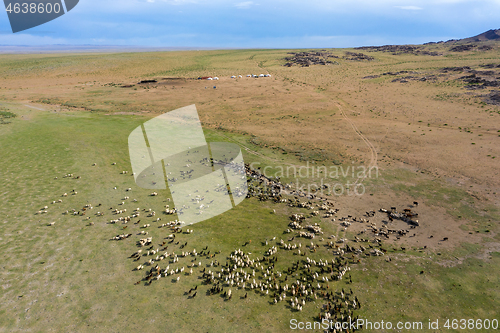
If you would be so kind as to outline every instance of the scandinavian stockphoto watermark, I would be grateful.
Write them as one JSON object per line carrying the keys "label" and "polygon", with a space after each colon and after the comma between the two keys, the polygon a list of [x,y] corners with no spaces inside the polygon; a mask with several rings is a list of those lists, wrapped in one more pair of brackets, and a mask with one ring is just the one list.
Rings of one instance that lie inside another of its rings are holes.
{"label": "scandinavian stockphoto watermark", "polygon": [[248,192],[244,161],[239,145],[223,142],[217,142],[207,143],[204,134],[195,105],[191,105],[161,115],[146,122],[132,131],[128,139],[130,159],[136,183],[139,187],[155,190],[169,189],[179,218],[186,224],[193,224],[221,214],[233,208],[244,200]]}
{"label": "scandinavian stockphoto watermark", "polygon": [[287,166],[269,166],[261,167],[261,162],[254,162],[249,165],[251,169],[258,170],[267,178],[283,179],[292,180],[288,186],[282,189],[285,193],[291,186],[296,191],[305,195],[317,194],[326,195],[334,195],[339,196],[343,195],[354,196],[352,195],[360,196],[366,193],[366,189],[362,181],[367,178],[372,179],[379,177],[379,170],[377,166],[372,166],[368,167],[361,165],[358,166],[352,165],[343,166],[343,165],[322,166],[312,165],[307,160],[306,165],[297,166],[293,165]]}
{"label": "scandinavian stockphoto watermark", "polygon": [[340,332],[347,331],[355,331],[364,329],[371,332],[380,331],[390,331],[394,330],[401,331],[411,331],[430,330],[437,331],[460,330],[488,330],[497,331],[499,327],[499,319],[454,319],[449,318],[421,321],[398,321],[396,322],[384,320],[371,320],[364,318],[359,318],[353,319],[349,317],[342,321],[337,321],[325,319],[321,321],[299,321],[296,319],[290,319],[290,330],[327,330]]}
{"label": "scandinavian stockphoto watermark", "polygon": [[79,0],[4,0],[5,6],[13,33],[19,32],[25,30],[35,27],[53,20],[65,14],[74,8],[78,4]]}
{"label": "scandinavian stockphoto watermark", "polygon": [[[369,331],[386,330],[390,330],[394,329],[401,330],[422,330],[424,327],[424,323],[419,321],[411,322],[410,321],[404,322],[400,321],[395,323],[388,321],[381,320],[379,321],[373,321],[361,318],[353,319],[349,317],[344,321],[337,321],[325,319],[321,321],[314,321],[312,322],[308,321],[304,322],[293,319],[290,320],[290,329],[295,330],[297,329],[302,330],[335,330],[339,332],[346,331],[355,331],[364,329]],[[429,319],[428,328],[432,329],[436,327],[436,323],[432,322]]]}

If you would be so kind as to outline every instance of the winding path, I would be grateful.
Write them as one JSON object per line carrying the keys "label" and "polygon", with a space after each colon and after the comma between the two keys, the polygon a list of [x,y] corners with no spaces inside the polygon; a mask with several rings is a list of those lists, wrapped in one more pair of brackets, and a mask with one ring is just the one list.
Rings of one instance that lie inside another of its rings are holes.
{"label": "winding path", "polygon": [[[353,121],[349,118],[344,110],[344,107],[337,101],[333,101],[336,106],[337,106],[343,117],[348,123],[356,134],[356,135],[360,137],[370,150],[370,161],[367,169],[374,168],[379,168],[377,163],[378,159],[378,155],[375,147],[367,137],[363,135],[361,131],[357,127]],[[284,163],[283,161],[269,157],[255,151],[248,147],[247,147],[237,140],[227,136],[225,134],[219,133],[219,134],[232,141],[237,143],[244,149],[249,153],[253,154],[258,156],[275,162],[282,163],[292,166],[301,167],[299,166],[288,163]],[[367,176],[367,172],[365,172],[363,177],[358,177],[354,185],[361,184]]]}
{"label": "winding path", "polygon": [[[357,135],[363,140],[370,150],[370,161],[367,169],[374,168],[378,168],[377,162],[378,160],[378,155],[376,149],[369,139],[367,139],[357,127],[354,123],[347,115],[344,110],[344,107],[338,102],[334,100],[334,104],[337,106],[343,117],[349,124]],[[367,173],[365,172],[363,177],[358,177],[354,185],[361,184],[367,176]]]}

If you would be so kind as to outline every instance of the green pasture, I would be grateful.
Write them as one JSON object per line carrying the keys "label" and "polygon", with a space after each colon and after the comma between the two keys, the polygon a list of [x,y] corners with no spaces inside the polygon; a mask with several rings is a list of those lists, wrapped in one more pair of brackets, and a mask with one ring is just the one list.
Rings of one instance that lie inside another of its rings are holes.
{"label": "green pasture", "polygon": [[[109,208],[133,210],[138,207],[162,211],[168,199],[166,193],[153,197],[148,195],[152,191],[136,187],[131,174],[127,148],[128,133],[148,119],[142,116],[122,115],[108,116],[83,112],[67,112],[57,113],[32,110],[17,104],[9,104],[8,109],[17,115],[10,124],[0,126],[1,222],[0,248],[1,260],[0,332],[123,332],[140,331],[163,332],[288,332],[291,318],[301,321],[315,321],[325,301],[319,299],[306,305],[303,312],[292,311],[285,303],[271,304],[271,297],[250,291],[248,299],[243,299],[244,292],[233,287],[234,298],[226,302],[220,295],[206,296],[207,287],[200,283],[201,268],[196,268],[193,276],[183,275],[178,283],[168,276],[147,286],[143,283],[133,285],[145,275],[132,269],[140,263],[127,258],[138,249],[135,243],[141,236],[136,235],[144,223],[152,223],[148,230],[156,247],[170,231],[156,226],[176,217],[159,214],[162,222],[153,222],[143,214],[140,224],[108,224],[113,217]],[[486,258],[478,258],[482,246],[465,246],[454,251],[439,253],[388,249],[386,256],[365,258],[351,267],[352,285],[345,280],[330,283],[332,290],[352,289],[363,304],[358,316],[372,320],[396,321],[401,320],[423,321],[448,318],[498,318],[500,306],[500,254],[496,252]],[[226,213],[192,226],[193,235],[178,234],[177,240],[188,243],[186,250],[196,249],[199,253],[206,246],[213,252],[222,251],[214,257],[182,258],[170,267],[179,267],[200,261],[205,267],[216,259],[224,264],[231,251],[239,248],[260,257],[272,245],[272,237],[287,239],[289,235],[283,233],[289,222],[288,215],[298,212],[308,214],[307,209],[298,209],[250,198]],[[260,153],[256,156],[243,149],[246,162],[261,162],[262,166],[301,163],[298,159],[269,148],[252,146],[247,135],[207,130],[207,140],[237,142]],[[279,251],[277,269],[284,269],[300,258],[291,251]],[[62,214],[67,210],[80,210],[86,203],[94,206],[90,221],[82,217]],[[412,191],[416,197],[433,195],[437,200],[443,189],[435,188],[433,193],[426,193],[427,187],[416,186]],[[317,252],[306,254],[312,258],[333,258],[332,251],[321,245]],[[336,223],[321,222],[326,237],[331,234],[342,235]],[[449,267],[441,265],[442,261],[456,256],[467,258]],[[133,236],[123,241],[110,241],[111,236],[131,232]],[[198,296],[191,300],[185,293],[198,284]],[[48,206],[47,214],[36,214],[43,206]],[[178,245],[170,244],[169,249],[181,253]],[[102,218],[92,215],[98,211],[105,212]],[[450,195],[450,206],[458,199]],[[125,196],[131,197],[119,206]],[[311,241],[303,239],[304,246]],[[262,245],[268,239],[269,246]]]}

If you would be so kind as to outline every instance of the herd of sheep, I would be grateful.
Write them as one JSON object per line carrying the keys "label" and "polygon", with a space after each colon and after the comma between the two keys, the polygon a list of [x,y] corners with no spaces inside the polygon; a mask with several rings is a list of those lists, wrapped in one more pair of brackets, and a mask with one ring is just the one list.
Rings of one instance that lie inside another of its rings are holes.
{"label": "herd of sheep", "polygon": [[[227,254],[206,247],[199,252],[194,248],[187,250],[189,237],[195,230],[186,228],[183,221],[176,219],[159,224],[161,217],[156,217],[156,211],[150,208],[135,208],[127,214],[126,201],[138,202],[125,195],[117,205],[121,209],[110,207],[107,214],[99,203],[94,214],[94,206],[88,203],[77,209],[68,209],[62,213],[71,216],[79,217],[87,215],[84,220],[110,215],[107,224],[121,224],[123,230],[131,226],[136,226],[136,245],[138,249],[128,258],[136,262],[131,270],[142,276],[135,285],[157,283],[168,278],[174,284],[185,278],[195,284],[186,294],[190,300],[198,296],[202,288],[207,296],[218,295],[229,302],[237,292],[243,300],[253,295],[267,298],[270,305],[281,304],[293,311],[302,311],[307,304],[321,300],[326,303],[317,317],[340,321],[348,317],[356,318],[354,311],[361,307],[361,303],[352,291],[346,292],[336,287],[336,281],[345,279],[346,283],[353,283],[350,273],[351,265],[359,263],[363,257],[384,255],[386,251],[383,247],[381,238],[395,232],[402,236],[409,232],[389,229],[385,226],[378,228],[367,219],[349,216],[337,218],[339,211],[330,200],[296,191],[284,185],[276,178],[269,178],[246,166],[248,185],[248,197],[254,197],[262,201],[271,201],[276,204],[309,211],[309,214],[299,213],[292,214],[282,234],[264,239],[260,242],[260,254],[247,252],[239,248]],[[350,240],[340,235],[325,236],[320,223],[308,223],[308,219],[317,217],[339,223],[339,229],[342,234],[352,223],[363,223],[369,227]],[[411,228],[415,228],[419,223],[411,223],[409,210],[402,215],[393,210],[380,210],[390,217],[407,221]],[[160,229],[167,229],[167,233],[157,239],[159,231],[150,236],[148,231],[153,224]],[[115,241],[124,241],[132,237],[133,233],[121,233],[110,238]],[[285,254],[291,254],[295,259],[280,265],[280,270],[275,265]],[[163,213],[167,218],[177,213],[175,208],[165,205]],[[321,249],[328,255],[318,259],[315,252]],[[44,206],[36,214],[45,214],[50,207]],[[365,212],[367,217],[375,216],[375,211]],[[53,205],[63,203],[60,199],[52,201]],[[202,282],[198,282],[192,275],[198,275]],[[158,192],[152,192],[149,196],[158,197]],[[247,240],[241,247],[251,244],[251,240]],[[125,192],[133,193],[132,188],[125,188]],[[77,196],[78,191],[74,189],[70,193]],[[72,173],[64,176],[76,178]],[[61,197],[67,197],[68,193],[61,193]],[[49,222],[48,226],[54,226],[55,222]],[[139,223],[145,218],[148,223]]]}

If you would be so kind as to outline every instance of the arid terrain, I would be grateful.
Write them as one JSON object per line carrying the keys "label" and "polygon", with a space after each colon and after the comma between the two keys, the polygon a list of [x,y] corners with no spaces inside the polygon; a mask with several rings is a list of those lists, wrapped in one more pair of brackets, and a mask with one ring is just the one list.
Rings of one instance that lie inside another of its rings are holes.
{"label": "arid terrain", "polygon": [[[302,254],[281,249],[278,239],[298,242],[283,232],[289,228],[291,215],[298,212],[324,229],[324,235],[317,235],[318,253],[309,239],[301,239],[304,254],[329,258],[345,244],[333,247],[327,242],[344,237],[358,249],[357,237],[367,237],[383,255],[345,250],[352,281],[322,282],[328,290],[352,289],[364,306],[353,310],[356,316],[373,319],[424,321],[449,318],[499,319],[500,282],[498,274],[500,266],[500,43],[488,33],[475,39],[410,46],[367,47],[356,49],[182,51],[137,53],[0,55],[0,189],[2,233],[0,331],[131,331],[135,329],[168,332],[288,332],[290,318],[318,321],[329,301],[313,300],[299,312],[248,292],[234,288],[235,298],[229,301],[206,295],[201,268],[178,283],[166,277],[152,284],[134,283],[145,276],[128,257],[136,250],[137,233],[148,220],[145,214],[140,225],[107,224],[113,216],[108,208],[117,208],[130,186],[138,207],[165,210],[166,194],[153,199],[147,190],[134,188],[133,179],[117,172],[130,169],[127,146],[128,133],[147,119],[195,103],[208,141],[227,141],[239,144],[247,161],[269,177],[279,176],[282,183],[316,197],[295,197],[321,212],[315,215],[306,207],[250,197],[230,212],[193,226],[194,235],[178,234],[200,252],[205,247],[221,253],[219,261],[225,263],[231,252],[239,249],[262,256],[272,244],[280,247],[280,267],[284,272]],[[418,215],[417,227],[379,211],[393,208]],[[84,205],[101,203],[106,216],[82,217]],[[318,208],[322,199],[330,201],[339,212],[327,216]],[[376,170],[368,175],[355,173],[333,174],[337,169]],[[114,235],[133,230],[132,240],[109,241]],[[288,172],[306,168],[324,171],[304,176]],[[199,284],[198,297],[194,301],[185,292]],[[174,243],[168,248],[180,255],[182,249]],[[354,188],[363,189],[359,196],[346,193]],[[73,209],[80,212],[73,217],[62,212]],[[208,271],[214,259],[205,253]],[[153,224],[154,237],[164,231]],[[166,247],[163,233],[156,242]],[[338,185],[343,194],[330,191]],[[130,210],[136,203],[122,203]],[[48,213],[38,213],[48,204]],[[385,229],[394,230],[384,238]],[[176,218],[160,215],[163,220]]]}

